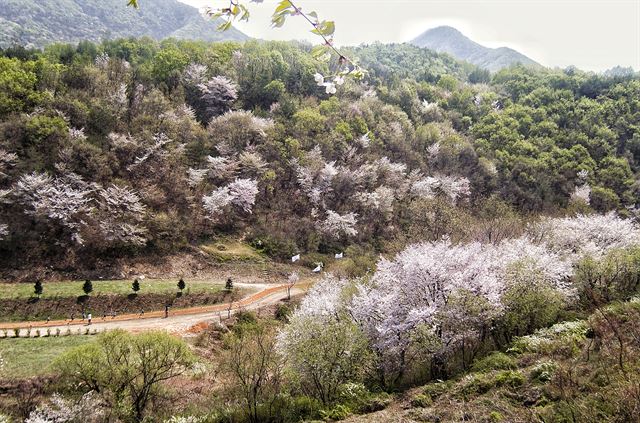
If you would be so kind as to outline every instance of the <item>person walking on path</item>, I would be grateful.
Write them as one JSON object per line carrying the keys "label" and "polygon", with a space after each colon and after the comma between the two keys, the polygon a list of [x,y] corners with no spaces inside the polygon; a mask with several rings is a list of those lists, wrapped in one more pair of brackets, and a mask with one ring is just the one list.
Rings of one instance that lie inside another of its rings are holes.
{"label": "person walking on path", "polygon": [[88,325],[91,325],[92,318],[92,314],[90,313],[87,315]]}

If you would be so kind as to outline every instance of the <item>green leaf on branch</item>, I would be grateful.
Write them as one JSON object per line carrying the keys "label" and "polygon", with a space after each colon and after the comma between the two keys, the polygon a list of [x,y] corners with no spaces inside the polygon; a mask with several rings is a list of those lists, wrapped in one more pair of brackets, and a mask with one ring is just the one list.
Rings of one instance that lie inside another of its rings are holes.
{"label": "green leaf on branch", "polygon": [[274,15],[275,15],[284,11],[287,9],[292,8],[292,5],[290,1],[288,0],[284,0],[282,1],[281,1],[275,10]]}
{"label": "green leaf on branch", "polygon": [[329,37],[334,34],[335,30],[335,23],[332,21],[323,21],[317,24],[315,29],[311,31],[312,33],[326,37]]}
{"label": "green leaf on branch", "polygon": [[231,28],[232,24],[232,22],[230,21],[225,21],[224,23],[220,24],[217,28],[217,30],[221,31],[225,31]]}
{"label": "green leaf on branch", "polygon": [[314,59],[319,60],[325,61],[330,57],[329,50],[328,46],[325,44],[321,44],[323,45],[317,45],[313,47],[310,54]]}
{"label": "green leaf on branch", "polygon": [[138,7],[138,0],[129,0],[127,6],[131,6],[137,9]]}

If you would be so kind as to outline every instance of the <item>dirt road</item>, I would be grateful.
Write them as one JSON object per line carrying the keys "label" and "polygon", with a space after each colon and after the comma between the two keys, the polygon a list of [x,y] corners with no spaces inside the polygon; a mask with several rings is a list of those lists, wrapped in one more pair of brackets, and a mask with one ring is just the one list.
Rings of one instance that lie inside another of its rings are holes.
{"label": "dirt road", "polygon": [[[81,320],[65,321],[0,323],[0,330],[4,330],[7,336],[15,336],[15,330],[19,331],[20,336],[37,336],[37,331],[42,335],[48,332],[53,335],[59,330],[61,334],[67,334],[70,330],[70,334],[86,333],[88,329],[92,333],[119,328],[134,332],[157,329],[162,329],[180,333],[184,333],[193,326],[203,322],[212,322],[219,319],[223,319],[239,310],[254,310],[269,305],[275,304],[288,297],[288,287],[285,283],[281,285],[265,284],[246,284],[254,288],[259,287],[260,291],[243,298],[235,302],[183,309],[170,310],[168,319],[164,317],[164,311],[158,311],[148,312],[143,315],[133,314],[117,316],[113,318],[94,317],[91,326]],[[296,295],[306,292],[309,283],[295,285],[291,290],[291,295]]]}

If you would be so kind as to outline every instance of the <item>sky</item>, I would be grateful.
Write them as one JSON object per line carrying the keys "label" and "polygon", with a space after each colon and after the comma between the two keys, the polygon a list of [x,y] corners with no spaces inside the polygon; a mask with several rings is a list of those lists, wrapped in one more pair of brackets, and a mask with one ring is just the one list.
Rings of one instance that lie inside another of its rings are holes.
{"label": "sky", "polygon": [[[584,70],[602,71],[618,65],[640,70],[640,0],[381,0],[299,0],[295,3],[307,12],[316,11],[321,19],[332,20],[336,23],[335,45],[354,45],[379,41],[384,43],[409,41],[428,29],[442,25],[451,25],[473,40],[488,47],[508,46],[515,49],[546,66],[563,68],[572,65]],[[234,25],[251,37],[274,40],[306,39],[317,44],[317,37],[310,33],[308,24],[299,17],[291,18],[284,27],[275,29],[270,27],[270,17],[278,2],[274,0],[266,0],[259,4],[244,0],[251,12],[251,20]],[[218,8],[229,4],[224,0],[179,0],[193,6]]]}

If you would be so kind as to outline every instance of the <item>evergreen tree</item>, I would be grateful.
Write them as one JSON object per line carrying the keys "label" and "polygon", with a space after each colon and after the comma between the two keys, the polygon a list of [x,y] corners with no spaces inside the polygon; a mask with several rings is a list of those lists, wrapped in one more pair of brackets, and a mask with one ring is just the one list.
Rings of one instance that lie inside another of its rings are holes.
{"label": "evergreen tree", "polygon": [[34,294],[38,296],[39,298],[43,291],[43,286],[41,281],[39,280],[37,280],[34,285]]}
{"label": "evergreen tree", "polygon": [[181,292],[185,289],[186,285],[185,281],[181,278],[177,284],[177,286]]}
{"label": "evergreen tree", "polygon": [[229,277],[226,282],[225,289],[229,291],[231,291],[233,288],[233,282],[231,278]]}
{"label": "evergreen tree", "polygon": [[87,279],[84,283],[82,287],[83,292],[87,295],[89,295],[93,290],[92,282],[91,281]]}
{"label": "evergreen tree", "polygon": [[140,285],[138,279],[135,279],[132,284],[132,289],[136,294],[140,289]]}

